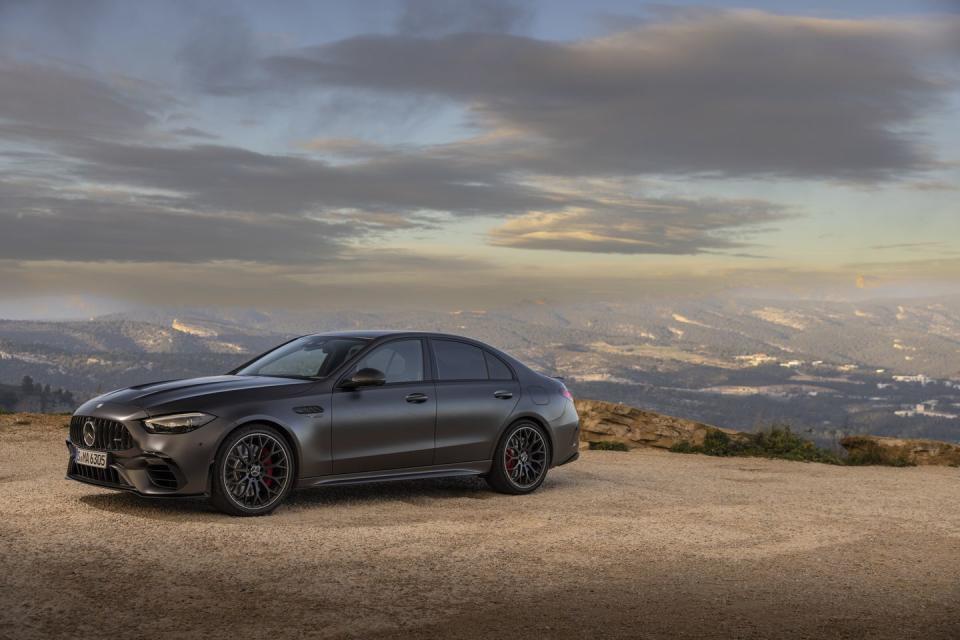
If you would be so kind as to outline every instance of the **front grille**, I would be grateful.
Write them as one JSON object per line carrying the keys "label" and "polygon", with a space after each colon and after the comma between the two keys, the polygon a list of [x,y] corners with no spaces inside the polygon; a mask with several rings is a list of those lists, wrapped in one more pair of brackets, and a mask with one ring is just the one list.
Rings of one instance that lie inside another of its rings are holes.
{"label": "front grille", "polygon": [[[73,416],[70,425],[70,441],[79,447],[87,447],[100,450],[113,451],[131,449],[134,445],[132,437],[126,426],[119,422],[103,418],[79,416]],[[92,422],[95,433],[94,443],[91,445],[86,443],[84,439],[84,425],[88,422]]]}
{"label": "front grille", "polygon": [[151,464],[147,466],[147,473],[152,483],[159,488],[168,489],[177,489],[179,484],[176,476],[171,468],[165,464]]}
{"label": "front grille", "polygon": [[103,469],[77,464],[71,461],[71,475],[78,476],[99,483],[126,487],[130,486],[118,473],[115,469],[111,468]]}

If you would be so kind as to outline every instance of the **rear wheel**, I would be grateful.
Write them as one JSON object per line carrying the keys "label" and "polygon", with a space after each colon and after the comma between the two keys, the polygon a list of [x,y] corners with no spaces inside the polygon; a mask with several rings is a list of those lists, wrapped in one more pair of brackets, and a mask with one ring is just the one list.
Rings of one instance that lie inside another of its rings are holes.
{"label": "rear wheel", "polygon": [[229,514],[239,516],[254,516],[265,515],[273,511],[291,491],[293,485],[294,467],[292,451],[283,437],[275,428],[265,425],[247,425],[230,434],[221,446],[215,461],[212,482],[211,501],[215,507]]}
{"label": "rear wheel", "polygon": [[491,471],[487,477],[487,481],[493,489],[499,492],[516,495],[533,492],[541,485],[546,475],[551,455],[549,442],[544,430],[533,422],[521,421],[511,426],[504,435],[497,448]]}

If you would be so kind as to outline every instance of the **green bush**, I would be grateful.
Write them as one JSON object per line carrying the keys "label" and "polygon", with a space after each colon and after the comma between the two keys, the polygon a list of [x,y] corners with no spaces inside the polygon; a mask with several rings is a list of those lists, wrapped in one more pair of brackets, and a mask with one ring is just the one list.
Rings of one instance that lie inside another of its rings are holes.
{"label": "green bush", "polygon": [[701,449],[693,444],[689,441],[680,441],[671,446],[669,450],[676,453],[700,453]]}
{"label": "green bush", "polygon": [[721,430],[712,430],[707,433],[702,445],[695,445],[689,442],[680,442],[671,447],[671,451],[682,453],[700,453],[713,456],[737,456],[762,457],[834,464],[843,464],[843,460],[830,451],[816,447],[812,442],[804,439],[793,433],[788,425],[773,425],[769,429],[736,437],[732,437]]}
{"label": "green bush", "polygon": [[625,443],[608,441],[589,441],[589,449],[594,450],[619,451],[629,451],[629,447]]}
{"label": "green bush", "polygon": [[849,453],[846,459],[846,464],[856,466],[876,465],[900,467],[917,466],[903,451],[893,451],[867,439],[858,439],[856,448]]}
{"label": "green bush", "polygon": [[707,455],[718,456],[727,456],[736,455],[736,448],[731,439],[725,432],[717,430],[712,430],[706,434],[703,444],[701,447],[703,453]]}

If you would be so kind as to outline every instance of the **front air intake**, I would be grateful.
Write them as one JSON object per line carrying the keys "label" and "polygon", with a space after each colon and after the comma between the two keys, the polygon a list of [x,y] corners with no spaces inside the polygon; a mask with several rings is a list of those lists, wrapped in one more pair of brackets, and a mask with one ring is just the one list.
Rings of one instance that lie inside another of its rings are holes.
{"label": "front air intake", "polygon": [[130,487],[129,483],[124,480],[114,468],[110,467],[103,469],[77,464],[71,460],[68,475],[82,478],[105,486]]}

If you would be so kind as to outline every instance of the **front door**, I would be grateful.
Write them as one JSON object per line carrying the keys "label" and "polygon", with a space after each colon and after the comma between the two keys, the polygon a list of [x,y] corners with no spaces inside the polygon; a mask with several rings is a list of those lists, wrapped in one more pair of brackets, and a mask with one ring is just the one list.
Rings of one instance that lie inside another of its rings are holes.
{"label": "front door", "polygon": [[333,474],[342,474],[399,469],[432,465],[435,441],[436,396],[434,383],[428,381],[424,344],[421,339],[404,338],[385,343],[364,356],[350,372],[365,368],[379,369],[386,377],[382,386],[335,390],[333,394],[332,419]]}

